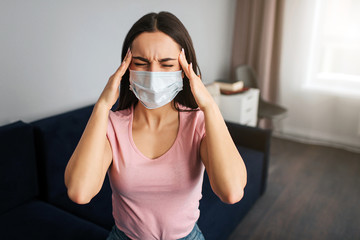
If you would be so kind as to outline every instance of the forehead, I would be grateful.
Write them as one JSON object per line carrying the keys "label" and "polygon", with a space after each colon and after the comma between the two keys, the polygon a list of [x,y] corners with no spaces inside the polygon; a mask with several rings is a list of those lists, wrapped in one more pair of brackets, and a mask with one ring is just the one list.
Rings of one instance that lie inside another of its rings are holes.
{"label": "forehead", "polygon": [[159,32],[145,32],[136,37],[133,42],[131,48],[133,54],[139,54],[143,56],[150,57],[166,57],[177,54],[178,55],[181,48],[179,44],[174,41],[171,37],[166,34],[162,32],[158,31]]}

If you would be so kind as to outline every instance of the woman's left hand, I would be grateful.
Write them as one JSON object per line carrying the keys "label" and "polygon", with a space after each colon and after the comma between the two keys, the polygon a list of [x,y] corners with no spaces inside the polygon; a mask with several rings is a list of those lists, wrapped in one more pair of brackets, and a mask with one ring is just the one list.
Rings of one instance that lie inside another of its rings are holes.
{"label": "woman's left hand", "polygon": [[210,94],[201,80],[200,75],[199,76],[195,74],[194,69],[193,71],[192,63],[189,64],[186,59],[183,49],[180,53],[179,57],[179,61],[182,68],[189,80],[192,93],[196,101],[196,102],[202,111],[204,111],[207,107],[212,105],[216,103],[215,102]]}

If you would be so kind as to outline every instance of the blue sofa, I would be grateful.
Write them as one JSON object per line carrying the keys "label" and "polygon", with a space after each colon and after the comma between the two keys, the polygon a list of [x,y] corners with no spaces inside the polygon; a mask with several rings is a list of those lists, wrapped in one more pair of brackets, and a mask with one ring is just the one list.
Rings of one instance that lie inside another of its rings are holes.
{"label": "blue sofa", "polygon": [[[79,140],[93,109],[93,105],[29,123],[20,121],[0,127],[0,147],[1,151],[0,168],[0,239],[6,240],[27,239],[77,240],[81,239],[96,240],[106,239],[114,223],[112,216],[111,193],[108,177],[106,177],[102,190],[89,204],[83,205],[74,204],[68,197],[64,183],[64,171],[67,163]],[[233,205],[223,204],[212,191],[206,173],[204,177],[203,192],[203,197],[200,203],[200,210],[201,214],[198,224],[207,240],[219,240],[227,238],[256,201],[265,192],[268,167],[271,131],[243,126],[232,123],[227,123],[230,132],[246,164],[248,173],[248,181],[243,199],[238,203]]]}

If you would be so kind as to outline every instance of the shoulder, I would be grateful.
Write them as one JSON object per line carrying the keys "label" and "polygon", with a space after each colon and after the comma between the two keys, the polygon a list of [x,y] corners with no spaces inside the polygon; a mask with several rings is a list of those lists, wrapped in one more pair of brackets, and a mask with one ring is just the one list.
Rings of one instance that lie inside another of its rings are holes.
{"label": "shoulder", "polygon": [[178,106],[181,113],[182,114],[187,118],[192,119],[203,120],[204,118],[204,114],[199,108],[197,109],[192,109],[190,108],[179,104]]}
{"label": "shoulder", "polygon": [[130,117],[132,113],[132,109],[130,106],[130,108],[122,110],[114,111],[110,110],[109,113],[109,118],[112,120],[118,120],[125,119]]}
{"label": "shoulder", "polygon": [[115,141],[118,137],[124,135],[124,137],[128,127],[131,120],[132,113],[132,109],[130,108],[128,109],[127,109],[116,111],[109,110],[108,124],[107,131],[107,135],[110,141]]}
{"label": "shoulder", "polygon": [[192,109],[181,106],[181,107],[178,108],[181,110],[180,113],[182,115],[182,119],[187,127],[194,128],[196,132],[200,135],[204,135],[203,134],[205,128],[205,124],[204,113],[199,109],[194,110]]}
{"label": "shoulder", "polygon": [[132,109],[130,106],[130,108],[122,110],[114,111],[110,110],[109,113],[109,121],[110,125],[114,126],[118,126],[124,124],[128,124],[131,119],[132,115]]}

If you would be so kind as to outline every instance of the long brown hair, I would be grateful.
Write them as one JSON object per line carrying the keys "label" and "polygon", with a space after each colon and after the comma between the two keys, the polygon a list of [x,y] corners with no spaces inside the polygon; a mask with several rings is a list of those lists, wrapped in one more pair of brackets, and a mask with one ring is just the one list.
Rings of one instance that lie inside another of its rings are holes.
{"label": "long brown hair", "polygon": [[[174,15],[168,12],[161,12],[159,13],[150,13],[143,16],[132,26],[124,40],[122,51],[122,60],[125,58],[128,48],[131,48],[132,43],[137,36],[144,32],[153,32],[160,31],[168,35],[184,49],[187,61],[192,64],[195,73],[200,75],[200,70],[197,63],[195,52],[191,38],[188,32],[180,20]],[[122,78],[120,88],[119,103],[116,111],[126,109],[139,101],[130,89],[129,91],[129,71],[128,69]],[[189,80],[186,75],[184,75],[183,82],[183,90],[178,93],[174,100],[174,106],[179,112],[178,103],[191,109],[197,109],[198,107],[190,88]]]}

